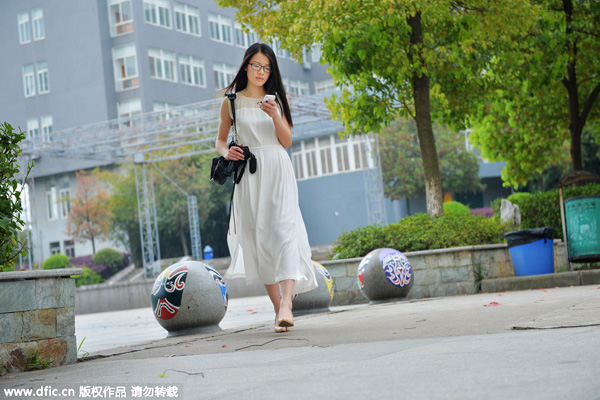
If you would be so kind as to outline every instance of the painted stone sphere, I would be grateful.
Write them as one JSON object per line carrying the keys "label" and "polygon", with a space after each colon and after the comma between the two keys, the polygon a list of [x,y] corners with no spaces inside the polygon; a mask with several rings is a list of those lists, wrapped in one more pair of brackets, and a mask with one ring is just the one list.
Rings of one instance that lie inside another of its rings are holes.
{"label": "painted stone sphere", "polygon": [[371,302],[376,302],[397,299],[402,299],[407,297],[413,284],[413,273],[411,265],[405,255],[396,250],[388,248],[381,248],[370,252],[364,257],[359,265],[357,275],[359,287],[364,296],[368,298]]}
{"label": "painted stone sphere", "polygon": [[293,311],[295,315],[300,315],[304,314],[329,311],[329,307],[334,295],[334,284],[333,279],[328,271],[320,264],[314,261],[312,261],[315,272],[315,276],[317,281],[318,287],[308,292],[297,294],[293,297]]}
{"label": "painted stone sphere", "polygon": [[228,293],[226,284],[220,274],[212,267],[204,263],[196,261],[184,261],[172,265],[165,269],[157,278],[154,284],[151,295],[152,310],[156,319],[161,326],[169,332],[169,336],[205,331],[218,330],[218,325],[225,315],[228,305]]}

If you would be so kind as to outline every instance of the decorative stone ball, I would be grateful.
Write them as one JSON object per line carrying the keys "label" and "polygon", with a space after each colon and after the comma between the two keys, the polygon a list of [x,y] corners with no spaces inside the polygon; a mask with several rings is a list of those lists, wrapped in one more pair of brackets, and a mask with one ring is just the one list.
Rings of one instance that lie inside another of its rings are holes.
{"label": "decorative stone ball", "polygon": [[169,336],[205,331],[218,330],[218,325],[225,315],[228,304],[228,293],[226,284],[220,274],[212,267],[204,263],[196,261],[185,261],[171,265],[167,268],[157,277],[151,293],[152,310],[156,319],[161,326],[169,332]]}
{"label": "decorative stone ball", "polygon": [[381,248],[370,252],[364,257],[359,265],[357,277],[359,287],[364,296],[368,298],[371,302],[376,302],[397,299],[402,299],[407,297],[413,284],[413,272],[410,264],[405,255],[396,250],[388,248]]}
{"label": "decorative stone ball", "polygon": [[328,271],[320,264],[314,261],[312,261],[315,272],[315,276],[317,281],[318,287],[310,291],[294,295],[293,300],[293,311],[295,315],[300,315],[304,314],[329,311],[329,307],[334,295],[334,290],[333,279]]}

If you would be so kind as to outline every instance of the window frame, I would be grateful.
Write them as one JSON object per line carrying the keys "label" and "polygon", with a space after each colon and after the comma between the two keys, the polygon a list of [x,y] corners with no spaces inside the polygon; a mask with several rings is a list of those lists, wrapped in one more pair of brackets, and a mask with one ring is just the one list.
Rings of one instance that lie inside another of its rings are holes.
{"label": "window frame", "polygon": [[[204,60],[190,55],[179,55],[180,75],[180,80],[182,84],[198,87],[206,88],[206,70]],[[198,76],[202,82],[197,82],[196,75],[196,70],[198,70]],[[190,74],[191,82],[185,79],[188,73]],[[184,67],[190,68],[188,72],[184,71]]]}
{"label": "window frame", "polygon": [[[112,48],[113,62],[113,69],[115,76],[115,87],[117,92],[120,92],[137,88],[139,87],[139,70],[137,60],[137,50],[134,43],[130,43]],[[133,59],[133,66],[135,69],[135,74],[128,75],[128,60]],[[118,51],[122,51],[125,54],[117,56]],[[129,80],[130,82],[129,86],[124,86]],[[125,72],[125,76],[120,75]],[[116,64],[122,61],[122,64]]]}
{"label": "window frame", "polygon": [[[150,64],[150,78],[176,83],[178,81],[177,66],[177,57],[175,52],[160,48],[148,47],[148,56]],[[168,70],[171,74],[171,79],[166,75]]]}
{"label": "window frame", "polygon": [[36,64],[36,73],[38,88],[38,94],[43,95],[41,94],[46,94],[50,92],[49,77],[49,72],[48,68],[47,61],[41,61]]}
{"label": "window frame", "polygon": [[[43,11],[41,7],[31,9],[32,33],[33,41],[37,41],[45,39],[45,31]],[[33,14],[39,12],[39,15],[35,15]]]}
{"label": "window frame", "polygon": [[[231,17],[227,17],[220,14],[214,13],[209,12],[208,16],[210,36],[210,39],[218,42],[232,45],[234,44],[233,31],[233,20]],[[224,36],[228,36],[228,38],[224,38]]]}
{"label": "window frame", "polygon": [[17,14],[17,18],[19,35],[19,43],[24,44],[31,43],[32,39],[31,24],[30,16],[28,11],[24,11]]}
{"label": "window frame", "polygon": [[[151,25],[156,26],[167,29],[172,29],[172,21],[171,4],[169,0],[144,0],[143,4],[144,14],[144,18],[145,22]],[[149,10],[152,15],[152,20],[148,20],[149,14]],[[167,24],[165,25],[162,20],[164,19]],[[164,11],[166,11],[167,15],[164,15]]]}
{"label": "window frame", "polygon": [[[23,74],[24,94],[25,98],[32,97],[36,95],[36,76],[34,66],[34,64],[27,64],[23,66]],[[29,71],[25,70],[29,69]]]}
{"label": "window frame", "polygon": [[39,121],[37,117],[31,117],[33,118],[28,118],[26,122],[27,124],[27,138],[34,141],[38,139],[40,136],[40,132]]}
{"label": "window frame", "polygon": [[[237,72],[236,66],[230,64],[222,63],[213,63],[213,69],[215,81],[215,84],[218,89],[222,89],[229,85],[235,76]],[[222,82],[225,84],[221,86]]]}
{"label": "window frame", "polygon": [[48,221],[54,221],[58,219],[59,212],[58,209],[58,201],[56,187],[54,184],[52,184],[49,191],[48,189],[46,193],[47,213]]}
{"label": "window frame", "polygon": [[[134,31],[134,27],[133,10],[131,0],[110,0],[107,2],[109,18],[110,32],[111,37],[115,37],[130,33]],[[127,3],[129,4],[129,19],[125,20],[117,21],[116,20],[115,14],[113,14],[113,7],[117,6],[118,10],[117,14],[121,19],[124,15],[123,8],[122,6]]]}
{"label": "window frame", "polygon": [[53,129],[53,120],[51,115],[42,115],[40,118],[40,122],[41,128],[40,130],[43,143],[44,142],[51,142],[52,140],[51,133],[52,135]]}
{"label": "window frame", "polygon": [[[201,37],[201,25],[200,12],[199,8],[184,3],[178,2],[174,2],[173,5],[174,22],[175,20],[174,26],[175,30],[184,33],[196,36]],[[184,21],[183,22],[185,26],[182,30],[179,26],[180,21]],[[196,32],[191,28],[195,23]],[[184,8],[182,10],[177,8]],[[195,21],[194,24],[190,22]],[[178,16],[179,13],[182,17]]]}
{"label": "window frame", "polygon": [[62,219],[66,219],[67,218],[71,208],[70,188],[63,188],[59,190],[60,214]]}

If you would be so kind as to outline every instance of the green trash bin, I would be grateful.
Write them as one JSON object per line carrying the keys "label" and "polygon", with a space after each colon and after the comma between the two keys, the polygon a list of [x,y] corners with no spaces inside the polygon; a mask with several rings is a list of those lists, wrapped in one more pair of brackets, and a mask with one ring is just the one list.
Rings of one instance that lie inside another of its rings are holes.
{"label": "green trash bin", "polygon": [[565,200],[565,207],[566,227],[568,238],[568,249],[569,261],[576,262],[592,262],[600,260],[600,194],[593,195],[584,195],[571,198]]}

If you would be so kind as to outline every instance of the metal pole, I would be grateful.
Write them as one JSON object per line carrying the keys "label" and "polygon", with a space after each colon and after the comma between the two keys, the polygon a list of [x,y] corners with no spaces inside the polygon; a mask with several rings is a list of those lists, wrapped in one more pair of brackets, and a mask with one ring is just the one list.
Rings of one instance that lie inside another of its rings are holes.
{"label": "metal pole", "polygon": [[567,233],[566,228],[565,217],[563,193],[563,189],[562,185],[560,186],[559,187],[559,199],[560,205],[561,219],[563,235],[563,240],[565,244],[565,249],[567,268],[569,270],[571,270],[569,258],[568,236]]}

